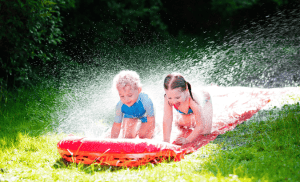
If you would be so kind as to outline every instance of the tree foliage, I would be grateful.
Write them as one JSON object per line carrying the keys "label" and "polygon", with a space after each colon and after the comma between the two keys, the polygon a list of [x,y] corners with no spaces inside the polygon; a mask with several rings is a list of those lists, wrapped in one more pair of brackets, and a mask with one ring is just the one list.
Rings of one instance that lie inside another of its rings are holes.
{"label": "tree foliage", "polygon": [[232,15],[234,13],[238,10],[248,8],[252,6],[257,3],[258,0],[213,0],[211,1],[212,9],[213,10],[215,10],[219,12],[224,16]]}
{"label": "tree foliage", "polygon": [[168,31],[177,36],[179,32],[200,36],[211,37],[218,34],[219,36],[224,35],[229,31],[230,32],[234,31],[240,27],[243,23],[244,25],[257,18],[261,19],[268,14],[272,14],[279,8],[287,8],[288,5],[300,2],[297,0],[187,0],[183,1],[177,0],[161,0],[163,4],[163,9],[162,18],[165,24],[168,26]]}
{"label": "tree foliage", "polygon": [[62,24],[60,13],[60,8],[66,8],[74,6],[73,0],[60,1],[56,0],[52,1],[40,0],[0,0],[0,49],[1,53],[0,58],[0,81],[1,87],[9,87],[11,88],[17,86],[30,84],[30,78],[37,77],[37,73],[33,68],[33,64],[41,65],[52,60],[56,53],[55,46],[63,41],[61,28]]}
{"label": "tree foliage", "polygon": [[294,0],[212,0],[211,2],[212,10],[215,10],[221,13],[223,17],[224,16],[231,16],[236,13],[240,10],[247,9],[257,5],[261,5],[265,3],[269,5],[272,4],[274,5],[272,6],[279,6],[287,4],[289,1],[291,2]]}
{"label": "tree foliage", "polygon": [[[110,49],[115,43],[136,45],[157,37],[158,34],[166,34],[170,33],[176,35],[180,31],[193,34],[214,37],[219,36],[220,29],[226,29],[225,32],[233,27],[240,27],[237,22],[255,17],[258,13],[263,16],[267,13],[285,5],[299,0],[195,0],[177,1],[171,0],[0,0],[0,87],[10,88],[31,84],[33,80],[38,80],[39,74],[42,71],[58,68],[62,60],[68,64],[65,60],[57,57],[71,56],[74,57],[80,55],[92,55],[95,50]],[[214,29],[210,36],[204,33]],[[79,60],[87,61],[81,58]]]}
{"label": "tree foliage", "polygon": [[[63,30],[67,40],[64,48],[69,55],[79,54],[85,51],[91,51],[97,48],[101,44],[109,42],[114,42],[116,41],[126,43],[132,42],[136,43],[141,40],[146,40],[151,38],[153,32],[160,33],[164,32],[166,28],[165,24],[161,21],[160,13],[162,6],[161,0],[85,0],[76,0],[75,6],[76,8],[61,12],[64,17],[64,26]],[[76,51],[73,51],[75,47]]]}

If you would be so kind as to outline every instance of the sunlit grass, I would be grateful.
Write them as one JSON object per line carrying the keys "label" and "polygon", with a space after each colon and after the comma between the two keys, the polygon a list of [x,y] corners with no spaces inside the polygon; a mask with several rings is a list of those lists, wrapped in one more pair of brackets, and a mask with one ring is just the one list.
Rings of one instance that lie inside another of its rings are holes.
{"label": "sunlit grass", "polygon": [[[250,122],[237,126],[235,130],[226,133],[221,137],[212,142],[218,144],[221,150],[218,154],[213,156],[210,162],[206,163],[207,169],[215,174],[226,176],[233,173],[239,177],[252,177],[254,181],[262,180],[275,181],[282,180],[297,181],[300,177],[300,172],[299,174],[300,164],[299,160],[300,154],[300,141],[298,137],[300,129],[300,114],[299,95],[293,98],[299,102],[290,105],[286,104],[279,110],[275,108],[269,111],[270,116],[267,120],[258,122]],[[273,112],[277,112],[276,117],[274,117]]]}

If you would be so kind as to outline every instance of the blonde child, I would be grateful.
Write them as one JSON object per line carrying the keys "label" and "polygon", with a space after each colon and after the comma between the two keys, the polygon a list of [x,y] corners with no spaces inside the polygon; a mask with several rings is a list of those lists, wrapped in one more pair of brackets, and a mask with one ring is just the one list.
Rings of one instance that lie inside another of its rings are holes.
{"label": "blonde child", "polygon": [[167,75],[164,81],[165,96],[164,97],[164,107],[163,126],[164,142],[170,142],[170,137],[172,128],[173,116],[173,106],[179,113],[179,117],[175,119],[176,125],[182,127],[193,128],[193,132],[186,138],[178,138],[174,143],[181,145],[191,142],[196,139],[199,135],[203,134],[207,134],[211,133],[213,111],[211,98],[208,92],[201,91],[197,93],[192,92],[190,83],[185,80],[182,75],[174,73]]}
{"label": "blonde child", "polygon": [[[123,128],[124,138],[135,138],[138,134],[139,138],[152,138],[154,132],[155,126],[155,119],[154,114],[153,103],[146,93],[141,93],[142,89],[140,81],[139,76],[136,72],[132,71],[121,71],[114,79],[114,86],[118,91],[120,99],[116,106],[116,110],[114,122],[111,132],[111,138],[118,138],[120,133],[121,127]],[[139,131],[137,131],[137,126],[140,119],[141,125]],[[123,121],[123,127],[121,125]]]}

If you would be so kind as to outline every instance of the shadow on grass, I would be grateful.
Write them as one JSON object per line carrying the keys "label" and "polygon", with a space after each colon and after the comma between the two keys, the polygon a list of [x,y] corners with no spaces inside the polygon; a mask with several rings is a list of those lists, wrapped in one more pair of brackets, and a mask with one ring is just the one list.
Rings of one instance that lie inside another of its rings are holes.
{"label": "shadow on grass", "polygon": [[[160,163],[155,164],[151,163],[148,163],[148,164],[135,167],[116,166],[104,165],[102,165],[95,163],[89,165],[80,163],[78,164],[74,162],[69,162],[62,158],[60,158],[54,163],[53,168],[57,169],[61,169],[63,168],[68,169],[72,169],[76,168],[88,174],[92,174],[96,172],[116,172],[122,170],[140,170],[152,168],[159,165]],[[171,159],[172,160],[165,160],[161,163],[170,163],[175,161]]]}
{"label": "shadow on grass", "polygon": [[[203,167],[200,171],[208,171],[212,173],[216,176],[220,175],[224,176],[235,175],[239,178],[250,178],[255,181],[260,180],[268,180],[272,181],[281,180],[286,180],[297,181],[300,177],[299,171],[300,167],[299,158],[300,160],[300,142],[298,138],[300,129],[300,107],[299,102],[296,104],[288,104],[279,109],[268,110],[270,117],[260,122],[256,122],[248,121],[241,125],[237,126],[235,130],[227,132],[219,137],[213,142],[219,145],[219,152],[212,156],[210,162],[205,163]],[[274,117],[274,111],[276,117]]]}

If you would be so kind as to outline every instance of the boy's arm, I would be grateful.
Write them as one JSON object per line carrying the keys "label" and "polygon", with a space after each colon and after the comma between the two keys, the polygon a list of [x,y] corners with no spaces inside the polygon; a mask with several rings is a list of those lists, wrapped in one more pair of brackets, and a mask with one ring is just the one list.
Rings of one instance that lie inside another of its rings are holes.
{"label": "boy's arm", "polygon": [[121,100],[117,105],[116,108],[114,121],[113,126],[111,132],[111,138],[118,138],[120,132],[123,116],[123,114],[121,110],[122,104]]}
{"label": "boy's arm", "polygon": [[122,123],[116,123],[114,122],[111,132],[111,138],[118,138],[120,132],[121,126]]}
{"label": "boy's arm", "polygon": [[172,127],[173,117],[173,113],[172,106],[170,106],[166,97],[164,99],[164,107],[163,124],[163,130],[164,142],[170,142],[170,139]]}

